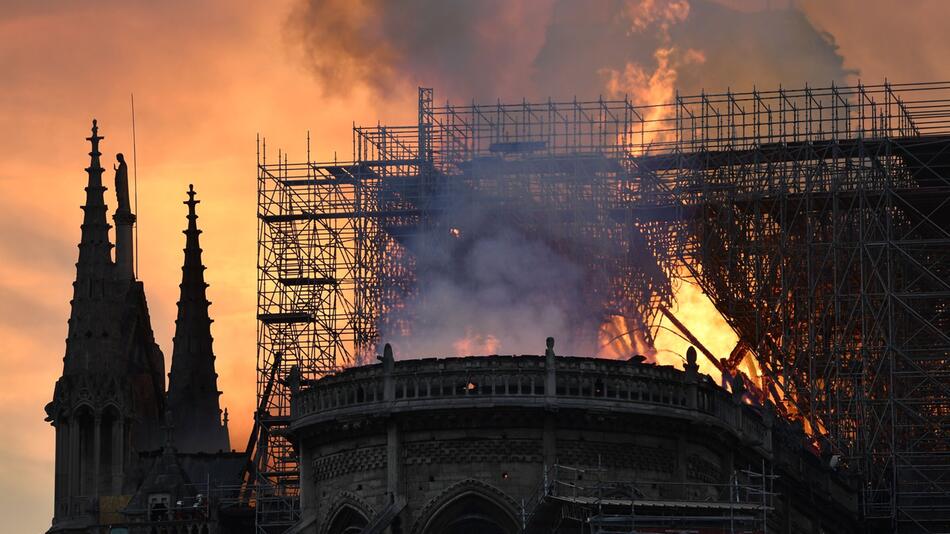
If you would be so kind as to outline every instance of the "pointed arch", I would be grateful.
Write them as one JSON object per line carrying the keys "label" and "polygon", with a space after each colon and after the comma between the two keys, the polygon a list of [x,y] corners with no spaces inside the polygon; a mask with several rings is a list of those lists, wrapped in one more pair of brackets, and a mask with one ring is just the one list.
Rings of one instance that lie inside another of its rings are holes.
{"label": "pointed arch", "polygon": [[327,514],[321,530],[321,534],[359,534],[369,523],[370,519],[375,515],[372,507],[355,495],[349,492],[341,492]]}
{"label": "pointed arch", "polygon": [[488,484],[474,480],[465,480],[450,487],[428,503],[423,509],[412,530],[413,534],[514,534],[521,532],[516,503],[502,491]]}

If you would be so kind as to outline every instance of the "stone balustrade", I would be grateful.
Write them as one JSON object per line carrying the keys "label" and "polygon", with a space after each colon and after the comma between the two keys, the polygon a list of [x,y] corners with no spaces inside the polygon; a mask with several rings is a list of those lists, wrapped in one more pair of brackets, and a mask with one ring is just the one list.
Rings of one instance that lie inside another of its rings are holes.
{"label": "stone balustrade", "polygon": [[292,426],[296,428],[349,415],[382,414],[434,409],[499,406],[536,407],[555,410],[575,408],[652,413],[694,419],[703,419],[726,428],[751,445],[771,450],[771,418],[762,416],[763,410],[746,404],[739,397],[724,390],[688,364],[685,371],[669,366],[594,358],[539,356],[489,356],[407,360],[348,369],[306,385],[294,394],[292,400]]}

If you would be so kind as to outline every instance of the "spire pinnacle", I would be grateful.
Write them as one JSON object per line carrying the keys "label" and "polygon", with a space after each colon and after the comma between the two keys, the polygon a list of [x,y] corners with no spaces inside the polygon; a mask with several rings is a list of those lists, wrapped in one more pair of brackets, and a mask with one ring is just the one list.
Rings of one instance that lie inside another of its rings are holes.
{"label": "spire pinnacle", "polygon": [[187,192],[188,200],[184,202],[189,208],[189,218],[196,217],[195,206],[201,201],[195,200],[196,192],[194,189],[193,184],[189,184],[189,189]]}

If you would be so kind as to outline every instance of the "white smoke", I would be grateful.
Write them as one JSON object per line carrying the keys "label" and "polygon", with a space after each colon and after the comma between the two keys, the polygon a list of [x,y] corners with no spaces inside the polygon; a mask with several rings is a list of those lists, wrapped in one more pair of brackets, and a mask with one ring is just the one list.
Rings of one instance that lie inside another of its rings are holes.
{"label": "white smoke", "polygon": [[413,236],[407,243],[418,282],[417,292],[387,318],[390,324],[409,324],[409,332],[394,328],[382,332],[383,340],[394,344],[400,355],[414,357],[485,354],[535,354],[543,352],[546,336],[557,336],[560,350],[580,354],[596,354],[597,330],[602,312],[590,296],[597,292],[584,266],[566,251],[560,237],[543,231],[536,233],[498,214],[492,216],[472,203],[469,196],[465,202],[446,202],[449,207],[434,223],[431,230]]}

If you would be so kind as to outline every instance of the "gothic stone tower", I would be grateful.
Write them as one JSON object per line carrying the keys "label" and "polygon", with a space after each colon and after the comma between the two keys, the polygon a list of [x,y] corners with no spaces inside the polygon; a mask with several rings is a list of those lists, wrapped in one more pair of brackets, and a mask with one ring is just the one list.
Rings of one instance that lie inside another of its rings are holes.
{"label": "gothic stone tower", "polygon": [[199,236],[201,232],[197,227],[196,201],[194,187],[189,185],[188,200],[184,202],[188,207],[186,238],[171,369],[169,377],[168,404],[173,420],[176,447],[182,452],[207,452],[230,451],[230,444],[226,421],[222,424],[215,368],[210,329],[209,302],[206,297],[205,267],[202,263]]}
{"label": "gothic stone tower", "polygon": [[130,227],[135,218],[128,206],[128,180],[123,159],[116,171],[116,189],[120,196],[115,217],[117,227],[117,263],[112,261],[102,176],[104,171],[100,162],[98,126],[93,120],[90,158],[79,253],[65,349],[63,373],[55,385],[53,399],[46,407],[47,418],[56,430],[54,516],[51,532],[81,531],[98,522],[96,514],[102,497],[131,494],[129,474],[139,451],[158,449],[161,444],[161,423],[164,410],[164,360],[153,336],[143,285],[135,279],[131,269],[132,245]]}

